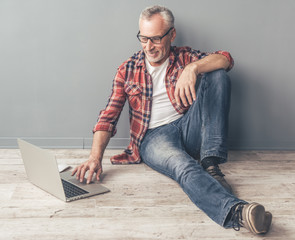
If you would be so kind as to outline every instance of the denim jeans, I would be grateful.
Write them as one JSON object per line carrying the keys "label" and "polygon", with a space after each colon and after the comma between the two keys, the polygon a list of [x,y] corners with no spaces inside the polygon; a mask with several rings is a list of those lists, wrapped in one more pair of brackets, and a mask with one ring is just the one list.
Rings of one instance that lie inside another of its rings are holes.
{"label": "denim jeans", "polygon": [[172,123],[148,130],[140,146],[140,154],[143,162],[155,170],[177,181],[184,191],[195,205],[203,211],[214,221],[225,228],[229,228],[232,224],[227,217],[230,212],[232,207],[239,203],[247,203],[239,199],[225,190],[222,185],[205,171],[198,160],[202,161],[205,157],[214,156],[219,158],[221,164],[227,161],[227,141],[228,119],[230,100],[230,80],[224,70],[217,70],[212,72],[204,74],[197,89],[197,98],[193,103],[190,108],[183,116]]}

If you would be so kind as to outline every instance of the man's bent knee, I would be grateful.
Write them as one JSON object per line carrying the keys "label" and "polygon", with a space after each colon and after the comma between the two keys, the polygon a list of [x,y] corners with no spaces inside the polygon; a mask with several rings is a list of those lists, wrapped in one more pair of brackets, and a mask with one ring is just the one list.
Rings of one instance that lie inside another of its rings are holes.
{"label": "man's bent knee", "polygon": [[217,86],[224,87],[230,87],[231,83],[230,84],[230,79],[227,73],[224,69],[219,69],[214,71],[206,73],[204,76],[208,82],[209,84],[213,84]]}
{"label": "man's bent knee", "polygon": [[205,74],[205,75],[207,78],[218,79],[229,79],[227,72],[223,69],[218,69],[213,71],[212,71]]}

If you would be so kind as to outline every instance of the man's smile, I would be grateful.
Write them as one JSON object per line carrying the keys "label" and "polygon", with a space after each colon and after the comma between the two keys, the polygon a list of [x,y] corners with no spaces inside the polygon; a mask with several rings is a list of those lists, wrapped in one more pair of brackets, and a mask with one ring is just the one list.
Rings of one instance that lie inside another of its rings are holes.
{"label": "man's smile", "polygon": [[152,57],[155,57],[157,55],[158,51],[154,50],[152,51],[146,51],[146,54]]}

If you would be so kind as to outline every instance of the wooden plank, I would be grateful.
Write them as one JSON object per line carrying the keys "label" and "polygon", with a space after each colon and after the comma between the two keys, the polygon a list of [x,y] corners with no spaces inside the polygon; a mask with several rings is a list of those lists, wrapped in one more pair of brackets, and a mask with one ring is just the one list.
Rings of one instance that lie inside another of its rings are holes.
{"label": "wooden plank", "polygon": [[[261,203],[273,213],[273,224],[269,233],[265,236],[255,236],[244,229],[238,232],[231,229],[224,229],[215,223],[193,204],[177,184],[173,180],[154,171],[144,164],[130,165],[111,165],[109,161],[110,156],[121,152],[122,150],[107,150],[103,164],[104,173],[102,183],[109,187],[112,192],[69,203],[65,203],[29,183],[18,150],[0,148],[0,239],[40,239],[44,240],[51,239],[139,239],[233,239],[287,239],[295,239],[295,190],[295,152],[270,151],[237,151],[229,153],[229,162],[220,166],[236,192],[237,196],[251,202],[256,201]],[[90,150],[72,149],[52,150],[59,162],[74,166],[87,159]]]}

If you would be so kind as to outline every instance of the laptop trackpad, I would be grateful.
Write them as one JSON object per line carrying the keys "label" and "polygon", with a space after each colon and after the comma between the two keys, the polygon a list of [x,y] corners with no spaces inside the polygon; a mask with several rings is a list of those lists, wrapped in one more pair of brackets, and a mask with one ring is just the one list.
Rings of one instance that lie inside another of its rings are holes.
{"label": "laptop trackpad", "polygon": [[[60,173],[61,178],[78,186],[85,186],[87,181],[87,180],[85,177],[82,183],[73,176],[71,176],[71,172],[69,171],[67,171],[65,172]],[[91,181],[90,184],[94,183],[95,182]]]}

